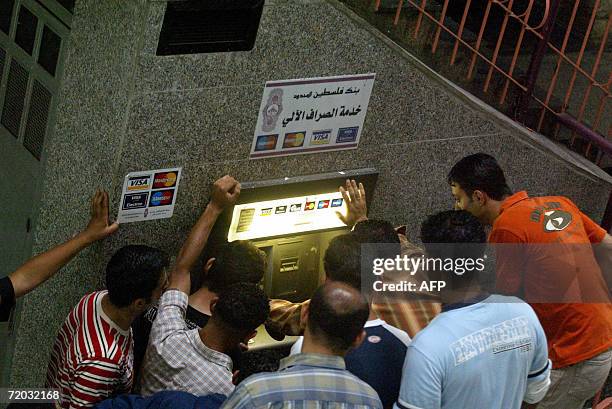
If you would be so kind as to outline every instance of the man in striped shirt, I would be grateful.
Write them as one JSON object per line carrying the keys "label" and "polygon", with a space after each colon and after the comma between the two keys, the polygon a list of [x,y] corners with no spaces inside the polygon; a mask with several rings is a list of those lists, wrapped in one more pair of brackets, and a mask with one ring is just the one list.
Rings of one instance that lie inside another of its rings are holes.
{"label": "man in striped shirt", "polygon": [[59,332],[52,350],[51,360],[48,365],[46,387],[59,389],[61,396],[58,404],[61,409],[91,407],[98,402],[113,395],[130,391],[133,381],[133,344],[130,326],[133,320],[158,299],[167,280],[166,270],[169,264],[168,256],[161,251],[147,246],[131,245],[122,248],[113,255],[106,268],[106,282],[107,290],[95,292],[84,296],[69,314]]}
{"label": "man in striped shirt", "polygon": [[309,305],[302,308],[303,319],[306,323],[302,353],[281,360],[279,372],[253,375],[242,382],[223,405],[221,409],[300,408],[357,409],[382,409],[382,404],[375,390],[345,369],[344,356],[349,349],[357,346],[363,341],[365,334],[363,327],[369,314],[368,302],[357,290],[346,284],[336,282],[323,285],[315,293]]}

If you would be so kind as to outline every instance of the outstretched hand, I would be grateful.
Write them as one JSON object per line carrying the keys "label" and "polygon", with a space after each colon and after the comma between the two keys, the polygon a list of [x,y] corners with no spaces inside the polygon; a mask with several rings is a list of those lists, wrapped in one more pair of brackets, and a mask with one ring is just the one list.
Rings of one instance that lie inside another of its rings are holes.
{"label": "outstretched hand", "polygon": [[357,184],[355,180],[349,180],[347,179],[345,187],[340,186],[339,190],[347,206],[347,215],[343,216],[340,212],[336,212],[337,215],[343,223],[350,227],[352,227],[359,222],[367,219],[367,210],[365,189],[362,183]]}
{"label": "outstretched hand", "polygon": [[235,204],[240,194],[241,185],[238,181],[229,175],[226,175],[216,181],[213,185],[210,204],[219,210],[223,210],[226,207]]}
{"label": "outstretched hand", "polygon": [[88,239],[93,242],[104,238],[115,232],[119,227],[118,223],[110,223],[109,218],[109,197],[107,192],[102,189],[98,189],[91,200],[91,211],[90,209],[91,218],[86,228],[83,232]]}

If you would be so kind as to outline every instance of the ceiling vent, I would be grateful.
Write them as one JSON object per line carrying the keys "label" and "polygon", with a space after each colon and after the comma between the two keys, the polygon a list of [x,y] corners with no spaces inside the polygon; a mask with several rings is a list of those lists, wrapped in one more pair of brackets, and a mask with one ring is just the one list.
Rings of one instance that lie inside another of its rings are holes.
{"label": "ceiling vent", "polygon": [[221,52],[242,51],[250,51],[254,45],[265,0],[189,0],[185,1],[168,1],[156,54],[161,56],[168,55]]}

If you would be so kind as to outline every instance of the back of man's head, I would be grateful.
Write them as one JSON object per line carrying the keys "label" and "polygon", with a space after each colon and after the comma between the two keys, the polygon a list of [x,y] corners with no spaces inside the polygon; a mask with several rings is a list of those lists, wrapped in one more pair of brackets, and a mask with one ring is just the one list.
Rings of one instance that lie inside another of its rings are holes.
{"label": "back of man's head", "polygon": [[[477,277],[476,271],[480,271],[475,264],[466,260],[476,260],[482,258],[485,251],[487,237],[483,226],[477,218],[468,212],[463,210],[458,211],[450,210],[430,215],[421,225],[421,239],[423,243],[428,257],[443,260],[441,261],[452,260],[454,267],[454,271],[448,271],[445,275],[455,289],[468,284]],[[467,268],[468,264],[474,268]]]}
{"label": "back of man's head", "polygon": [[[373,266],[373,259],[393,259],[400,254],[400,240],[396,231],[390,222],[378,219],[367,219],[356,224],[352,232],[362,244],[361,251],[361,259],[362,265]],[[366,287],[370,289],[375,275],[369,274],[364,277],[368,278],[368,283],[362,283]]]}
{"label": "back of man's head", "polygon": [[348,233],[334,237],[330,242],[324,256],[324,268],[326,276],[329,280],[345,283],[359,290],[361,286],[361,270],[360,266],[361,260],[361,243],[356,235]]}
{"label": "back of man's head", "polygon": [[362,243],[377,243],[398,244],[400,243],[398,235],[393,226],[390,222],[378,219],[368,219],[357,223],[354,227],[353,232]]}
{"label": "back of man's head", "polygon": [[449,184],[458,184],[470,197],[475,190],[483,191],[492,199],[498,201],[503,200],[505,196],[512,194],[511,190],[507,184],[504,173],[495,158],[490,155],[483,153],[477,153],[463,158],[454,165],[450,171],[447,179]]}
{"label": "back of man's head", "polygon": [[214,307],[211,319],[220,327],[227,331],[227,335],[233,338],[241,340],[252,333],[260,325],[268,318],[270,310],[269,305],[269,300],[265,293],[260,289],[258,285],[250,283],[238,283],[225,288],[218,294],[219,298]]}
{"label": "back of man's head", "polygon": [[308,307],[307,332],[308,336],[312,336],[312,343],[326,347],[334,353],[340,355],[345,354],[348,349],[352,347],[359,338],[369,315],[369,303],[356,289],[344,283],[332,282],[320,286],[315,292]]}
{"label": "back of man's head", "polygon": [[245,240],[240,240],[227,243],[223,245],[215,255],[215,260],[206,275],[204,283],[210,291],[218,293],[227,287],[242,282],[256,284],[260,282],[263,277],[266,261],[265,254],[249,241]]}
{"label": "back of man's head", "polygon": [[149,304],[154,291],[160,286],[162,275],[169,265],[169,259],[167,254],[161,250],[144,245],[128,245],[118,250],[111,258],[106,267],[106,285],[110,302],[117,307],[128,307],[134,300],[143,299]]}

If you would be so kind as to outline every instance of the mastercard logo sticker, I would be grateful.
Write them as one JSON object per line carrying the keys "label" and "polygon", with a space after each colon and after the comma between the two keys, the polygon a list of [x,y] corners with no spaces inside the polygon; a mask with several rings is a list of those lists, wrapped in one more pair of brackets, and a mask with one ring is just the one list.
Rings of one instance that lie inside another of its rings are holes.
{"label": "mastercard logo sticker", "polygon": [[299,132],[289,133],[285,134],[285,136],[283,144],[283,148],[294,148],[303,146],[305,138],[305,131],[301,132]]}
{"label": "mastercard logo sticker", "polygon": [[312,202],[306,202],[304,209],[307,210],[314,210],[315,208],[315,203],[314,201]]}
{"label": "mastercard logo sticker", "polygon": [[159,173],[155,174],[154,178],[153,189],[163,188],[167,188],[176,186],[177,178],[177,172],[167,172]]}

